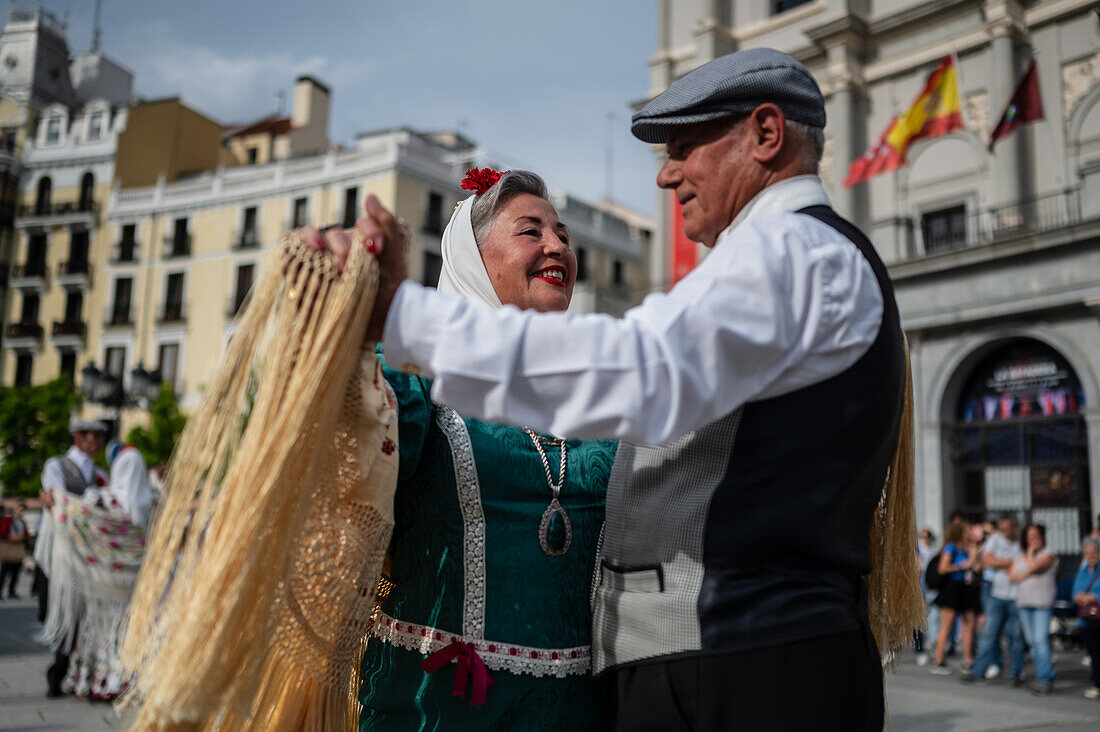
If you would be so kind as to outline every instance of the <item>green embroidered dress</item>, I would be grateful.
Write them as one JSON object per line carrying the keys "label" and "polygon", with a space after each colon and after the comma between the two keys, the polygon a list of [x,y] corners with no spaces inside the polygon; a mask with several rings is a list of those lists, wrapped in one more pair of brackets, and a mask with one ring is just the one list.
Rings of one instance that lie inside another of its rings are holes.
{"label": "green embroidered dress", "polygon": [[[540,522],[552,498],[543,464],[529,436],[520,429],[460,418],[451,408],[431,403],[428,380],[386,369],[385,375],[399,402],[400,471],[395,503],[396,524],[390,548],[390,576],[395,585],[383,603],[363,660],[361,730],[583,730],[600,728],[603,700],[589,674],[590,584],[604,513],[604,495],[615,452],[614,442],[568,441],[567,472],[560,499],[572,527],[572,541],[564,556],[549,556],[539,544]],[[485,706],[471,706],[472,687],[464,683],[464,699],[453,695],[459,663],[449,662],[430,675],[421,668],[422,659],[449,646],[454,638],[471,645],[492,678]],[[550,544],[560,546],[565,534],[559,516],[550,523]],[[560,448],[544,447],[555,482],[558,477]]]}

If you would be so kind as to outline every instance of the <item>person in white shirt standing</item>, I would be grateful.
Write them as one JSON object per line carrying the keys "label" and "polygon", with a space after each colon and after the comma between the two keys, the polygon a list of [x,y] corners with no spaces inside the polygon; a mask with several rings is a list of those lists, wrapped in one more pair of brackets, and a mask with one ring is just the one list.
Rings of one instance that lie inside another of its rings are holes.
{"label": "person in white shirt standing", "polygon": [[[682,203],[687,236],[713,249],[704,262],[667,293],[652,295],[623,317],[487,309],[469,300],[447,297],[408,281],[397,222],[372,196],[356,229],[368,250],[380,253],[382,280],[366,337],[383,340],[391,364],[434,376],[432,396],[468,417],[523,425],[559,435],[623,439],[610,480],[606,528],[594,592],[593,669],[609,676],[614,729],[882,729],[882,666],[870,626],[864,575],[871,571],[871,524],[900,434],[907,375],[904,339],[889,277],[867,236],[833,212],[817,172],[823,147],[824,99],[811,74],[794,57],[769,49],[753,49],[723,56],[687,74],[634,115],[632,131],[641,141],[665,144],[669,156],[656,180]],[[897,551],[906,622],[888,626],[891,637],[912,637],[923,609],[912,554],[916,538],[911,517],[889,541],[904,535]],[[342,262],[353,241],[346,231],[329,230],[312,238]]]}
{"label": "person in white shirt standing", "polygon": [[1010,581],[1009,574],[1014,563],[1023,554],[1016,520],[1010,516],[1004,516],[998,521],[997,530],[985,543],[982,553],[982,566],[995,570],[989,600],[984,609],[986,619],[980,639],[976,661],[972,669],[960,675],[962,681],[969,682],[983,677],[989,668],[1001,665],[1001,640],[1002,633],[1008,644],[1010,656],[1010,664],[1007,675],[1012,686],[1021,686],[1024,661],[1024,641],[1016,606],[1017,586]]}
{"label": "person in white shirt standing", "polygon": [[[38,620],[45,623],[48,606],[49,580],[55,526],[49,509],[53,506],[57,492],[79,497],[89,488],[104,488],[109,480],[107,474],[94,463],[94,458],[104,447],[108,430],[106,424],[98,421],[74,419],[69,422],[73,443],[66,453],[48,459],[43,467],[41,495],[44,507],[34,550],[36,581],[38,589]],[[54,663],[47,669],[48,697],[62,696],[61,683],[67,672],[73,639],[69,639],[56,647]]]}

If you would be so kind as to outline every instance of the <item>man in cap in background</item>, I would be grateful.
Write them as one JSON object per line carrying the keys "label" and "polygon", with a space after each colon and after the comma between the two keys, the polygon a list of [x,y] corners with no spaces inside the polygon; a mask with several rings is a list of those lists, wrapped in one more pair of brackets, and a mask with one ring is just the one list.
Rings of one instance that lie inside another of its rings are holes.
{"label": "man in cap in background", "polygon": [[[108,428],[103,422],[73,418],[69,428],[73,443],[66,453],[47,459],[42,472],[42,499],[44,508],[37,535],[34,552],[36,581],[38,589],[38,620],[45,623],[47,613],[50,575],[55,531],[51,510],[59,493],[81,498],[88,488],[104,488],[109,480],[107,474],[93,462],[95,457],[104,449]],[[47,671],[48,696],[54,697],[62,695],[61,684],[69,666],[69,652],[73,638],[56,648],[54,662]]]}
{"label": "man in cap in background", "polygon": [[[683,205],[686,235],[713,249],[700,265],[666,294],[653,294],[619,320],[604,315],[542,314],[506,308],[495,312],[407,282],[395,219],[372,198],[357,227],[371,249],[381,250],[382,280],[367,339],[382,337],[389,362],[434,376],[432,396],[466,416],[525,425],[561,436],[623,439],[609,483],[605,532],[594,597],[593,672],[610,673],[616,729],[880,729],[884,719],[880,655],[870,634],[864,575],[871,570],[870,526],[898,440],[906,382],[904,342],[889,276],[866,236],[832,211],[817,172],[823,146],[824,102],[815,80],[800,62],[778,51],[757,48],[716,59],[686,75],[634,115],[632,132],[643,141],[666,145],[668,157],[656,180]],[[342,259],[351,245],[346,233],[331,229],[313,240]],[[551,354],[544,343],[562,343]]]}

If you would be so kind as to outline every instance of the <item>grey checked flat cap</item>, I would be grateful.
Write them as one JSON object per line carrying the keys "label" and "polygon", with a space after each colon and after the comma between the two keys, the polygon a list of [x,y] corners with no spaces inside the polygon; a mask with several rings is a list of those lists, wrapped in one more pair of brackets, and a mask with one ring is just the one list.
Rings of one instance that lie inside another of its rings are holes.
{"label": "grey checked flat cap", "polygon": [[73,418],[69,424],[69,433],[86,432],[108,432],[108,426],[102,421]]}
{"label": "grey checked flat cap", "polygon": [[694,124],[729,116],[747,114],[764,102],[776,103],[788,119],[823,129],[826,120],[823,96],[814,78],[802,64],[789,55],[773,49],[759,48],[740,51],[717,58],[688,73],[647,104],[633,116],[631,131],[640,140],[651,143],[665,143],[670,127]]}

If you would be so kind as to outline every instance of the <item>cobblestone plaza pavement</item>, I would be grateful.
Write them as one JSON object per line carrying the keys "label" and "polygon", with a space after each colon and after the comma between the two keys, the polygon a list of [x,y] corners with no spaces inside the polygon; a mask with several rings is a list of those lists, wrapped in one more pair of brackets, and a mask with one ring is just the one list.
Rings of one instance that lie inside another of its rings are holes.
{"label": "cobblestone plaza pavement", "polygon": [[[1053,695],[1038,697],[1023,689],[1012,689],[1002,680],[963,685],[956,674],[949,676],[932,676],[928,666],[917,667],[912,652],[901,656],[896,674],[886,674],[887,698],[891,732],[974,732],[1010,730],[1057,730],[1061,732],[1094,731],[1100,729],[1100,701],[1083,698],[1089,670],[1080,663],[1084,651],[1059,652],[1056,663],[1058,678]],[[46,699],[44,673],[53,656],[33,640],[40,626],[35,619],[35,605],[29,594],[29,578],[23,578],[20,587],[21,600],[0,600],[0,730],[97,732],[124,728],[108,704],[88,702],[71,697]],[[799,689],[790,689],[792,703],[798,703]]]}

